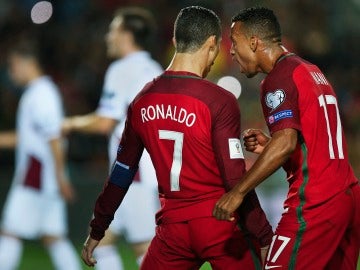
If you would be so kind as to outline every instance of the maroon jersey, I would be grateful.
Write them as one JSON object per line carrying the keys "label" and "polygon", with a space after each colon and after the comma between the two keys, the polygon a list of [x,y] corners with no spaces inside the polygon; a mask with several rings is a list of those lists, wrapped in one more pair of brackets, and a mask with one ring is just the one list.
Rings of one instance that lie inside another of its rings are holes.
{"label": "maroon jersey", "polygon": [[[119,205],[126,192],[126,187],[116,183],[123,179],[132,179],[131,174],[135,172],[144,147],[149,153],[156,171],[161,207],[156,218],[158,224],[179,222],[186,221],[201,217],[212,217],[212,212],[215,204],[226,191],[234,186],[241,178],[245,171],[245,165],[240,140],[240,111],[237,101],[232,94],[220,87],[191,73],[166,71],[163,75],[148,83],[129,106],[127,119],[124,132],[120,143],[116,165],[104,190],[97,200],[94,213],[95,218],[91,223],[92,230],[91,234],[94,239],[100,239],[111,220],[116,209]],[[246,199],[240,208],[239,215],[247,229],[265,246],[271,241],[272,230],[253,190]]]}
{"label": "maroon jersey", "polygon": [[[212,211],[215,203],[225,191],[224,186],[239,180],[244,172],[245,166],[239,138],[240,134],[240,112],[236,99],[221,88],[214,84],[190,73],[168,71],[153,82],[147,85],[134,101],[129,109],[127,131],[121,144],[127,144],[126,137],[136,138],[131,143],[131,149],[146,147],[152,159],[157,175],[161,205],[161,210],[157,216],[157,222],[175,222],[188,220],[199,217],[212,216]],[[129,156],[121,153],[117,160],[132,165],[137,163],[137,155]],[[123,156],[127,158],[122,160]]]}
{"label": "maroon jersey", "polygon": [[297,129],[299,133],[299,143],[294,153],[284,165],[290,186],[287,200],[285,202],[285,207],[296,207],[300,205],[306,209],[324,202],[358,181],[355,177],[348,160],[347,148],[344,134],[342,129],[337,98],[332,87],[318,67],[292,54],[287,54],[282,57],[261,84],[261,99],[264,115],[268,126],[271,133],[287,128]]}

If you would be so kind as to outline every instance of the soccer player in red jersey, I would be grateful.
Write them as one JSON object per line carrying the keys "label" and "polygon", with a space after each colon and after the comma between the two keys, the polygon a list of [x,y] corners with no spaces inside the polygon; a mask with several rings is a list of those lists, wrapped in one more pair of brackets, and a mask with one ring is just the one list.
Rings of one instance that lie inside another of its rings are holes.
{"label": "soccer player in red jersey", "polygon": [[82,258],[87,265],[93,266],[96,262],[91,255],[112,219],[114,213],[124,197],[136,171],[142,153],[145,147],[150,155],[156,170],[161,208],[156,217],[157,225],[156,234],[141,265],[141,269],[198,269],[205,261],[209,261],[213,269],[256,269],[256,264],[253,259],[257,259],[258,253],[251,254],[251,249],[236,221],[242,221],[243,225],[258,239],[262,247],[270,245],[273,232],[253,191],[246,199],[246,206],[242,206],[232,222],[216,220],[211,214],[217,200],[240,179],[245,170],[245,166],[240,141],[240,113],[237,101],[232,94],[205,79],[218,53],[221,39],[221,25],[218,16],[212,11],[205,8],[193,6],[181,10],[175,22],[174,41],[176,52],[170,65],[163,74],[147,84],[129,106],[126,126],[119,146],[117,158],[104,190],[97,199],[94,214],[95,218],[91,222],[91,231],[82,251]]}
{"label": "soccer player in red jersey", "polygon": [[279,23],[271,10],[259,7],[246,9],[242,11],[232,19],[231,34],[232,45],[231,54],[240,67],[240,71],[250,78],[260,72],[268,74],[261,85],[261,99],[264,116],[271,134],[270,138],[259,130],[252,129],[245,131],[244,136],[246,150],[260,154],[253,166],[236,186],[218,201],[213,214],[221,220],[231,220],[231,215],[242,202],[244,196],[281,166],[285,169],[290,188],[284,204],[284,212],[277,228],[266,259],[265,269],[356,269],[360,243],[360,192],[359,181],[355,176],[348,160],[347,148],[340,118],[337,97],[332,87],[318,67],[287,51],[281,44],[281,35]]}

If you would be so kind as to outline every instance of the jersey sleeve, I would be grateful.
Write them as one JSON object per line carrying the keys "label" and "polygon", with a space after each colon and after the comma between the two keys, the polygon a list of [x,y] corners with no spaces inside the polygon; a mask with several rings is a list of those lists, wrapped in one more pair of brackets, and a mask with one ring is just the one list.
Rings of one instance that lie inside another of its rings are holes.
{"label": "jersey sleeve", "polygon": [[229,99],[230,101],[217,111],[212,126],[212,142],[216,160],[223,180],[226,188],[228,189],[233,186],[233,183],[238,181],[242,176],[245,171],[245,164],[240,138],[240,111],[239,106],[236,101],[236,99]]}
{"label": "jersey sleeve", "polygon": [[[125,127],[119,147],[116,163],[107,181],[102,192],[99,196],[96,202],[94,212],[94,219],[90,222],[91,229],[90,236],[96,240],[100,240],[104,235],[106,229],[107,229],[114,217],[115,212],[121,203],[126,194],[128,189],[138,168],[138,164],[144,149],[144,146],[132,127],[131,122],[131,105],[128,111],[128,117],[126,121]],[[114,170],[115,166],[121,164],[121,170]]]}
{"label": "jersey sleeve", "polygon": [[[245,165],[244,158],[240,141],[240,110],[235,98],[234,101],[226,104],[217,115],[213,128],[213,142],[215,154],[220,171],[225,183],[224,183],[227,190],[233,188],[243,175],[245,171]],[[264,212],[261,207],[255,191],[252,191],[245,197],[243,205],[238,210],[240,221],[244,228],[256,238],[257,238],[262,246],[269,245],[273,235],[272,228],[268,221]]]}
{"label": "jersey sleeve", "polygon": [[127,165],[130,169],[137,170],[140,159],[142,155],[144,149],[144,145],[141,139],[134,129],[132,122],[132,105],[128,107],[127,119],[125,123],[125,128],[123,133],[121,139],[117,156],[117,161]]}
{"label": "jersey sleeve", "polygon": [[33,106],[33,112],[34,126],[42,135],[42,136],[48,140],[59,138],[61,135],[61,126],[63,118],[63,110],[61,101],[60,97],[56,91],[48,91],[47,89],[43,89],[46,91],[41,91],[41,99],[39,98],[35,99]]}
{"label": "jersey sleeve", "polygon": [[255,190],[251,190],[245,197],[241,205],[238,210],[238,213],[240,217],[239,221],[242,229],[248,232],[252,235],[258,240],[261,247],[265,247],[271,243],[273,235],[273,231],[271,226],[261,206],[256,193]]}
{"label": "jersey sleeve", "polygon": [[106,117],[120,121],[126,117],[125,113],[126,113],[127,106],[125,96],[121,75],[121,68],[118,67],[118,65],[112,64],[108,69],[105,75],[104,83],[102,92],[96,113],[101,116]]}
{"label": "jersey sleeve", "polygon": [[264,116],[269,129],[271,134],[279,130],[287,128],[292,128],[301,131],[300,117],[299,113],[298,100],[298,90],[296,86],[292,76],[291,75],[287,76],[284,76],[280,79],[274,79],[267,81],[262,84],[261,100]]}
{"label": "jersey sleeve", "polygon": [[127,190],[116,185],[107,180],[106,183],[102,191],[98,197],[95,204],[94,213],[94,217],[90,223],[91,230],[90,233],[91,238],[100,241],[104,236],[106,230],[109,226],[114,217],[114,213],[121,203],[126,194]]}

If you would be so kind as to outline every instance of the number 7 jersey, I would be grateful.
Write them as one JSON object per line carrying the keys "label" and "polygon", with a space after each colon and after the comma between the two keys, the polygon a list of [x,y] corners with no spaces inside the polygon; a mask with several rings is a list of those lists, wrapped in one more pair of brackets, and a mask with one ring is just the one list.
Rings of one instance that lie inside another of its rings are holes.
{"label": "number 7 jersey", "polygon": [[337,99],[332,87],[318,67],[292,54],[284,54],[261,84],[261,99],[264,116],[269,129],[271,133],[287,128],[292,128],[298,130],[299,138],[296,150],[284,165],[290,187],[287,200],[285,202],[285,207],[296,207],[301,203],[305,209],[324,202],[358,181],[355,176],[349,163],[345,138],[342,127]]}
{"label": "number 7 jersey", "polygon": [[[157,215],[157,221],[164,223],[180,222],[194,218],[212,216],[212,211],[216,202],[225,192],[225,186],[229,187],[240,179],[245,170],[245,166],[240,141],[240,113],[237,101],[232,95],[218,86],[191,73],[166,71],[163,75],[148,84],[129,107],[127,125],[120,144],[122,148],[117,160],[132,167],[136,165],[136,153],[141,153],[142,147],[146,148],[150,155],[156,171],[161,204],[162,208]],[[125,145],[131,149],[123,149]],[[129,160],[133,161],[130,165]]]}

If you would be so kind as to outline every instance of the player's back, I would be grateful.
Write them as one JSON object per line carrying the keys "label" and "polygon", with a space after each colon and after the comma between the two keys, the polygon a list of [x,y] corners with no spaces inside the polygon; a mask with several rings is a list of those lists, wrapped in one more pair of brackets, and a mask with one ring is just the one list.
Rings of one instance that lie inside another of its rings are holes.
{"label": "player's back", "polygon": [[[162,209],[158,215],[162,222],[170,222],[178,220],[185,220],[201,216],[210,216],[215,203],[224,192],[224,182],[221,176],[221,169],[218,164],[224,162],[221,151],[226,151],[228,157],[228,138],[239,138],[240,132],[240,121],[239,109],[236,101],[231,94],[227,93],[219,87],[190,73],[167,71],[153,82],[149,84],[145,88],[135,100],[132,109],[132,125],[141,138],[153,161],[157,174]],[[243,173],[244,165],[243,159],[237,159],[233,164],[234,170],[238,170],[238,177]],[[230,127],[226,128],[227,120]]]}

